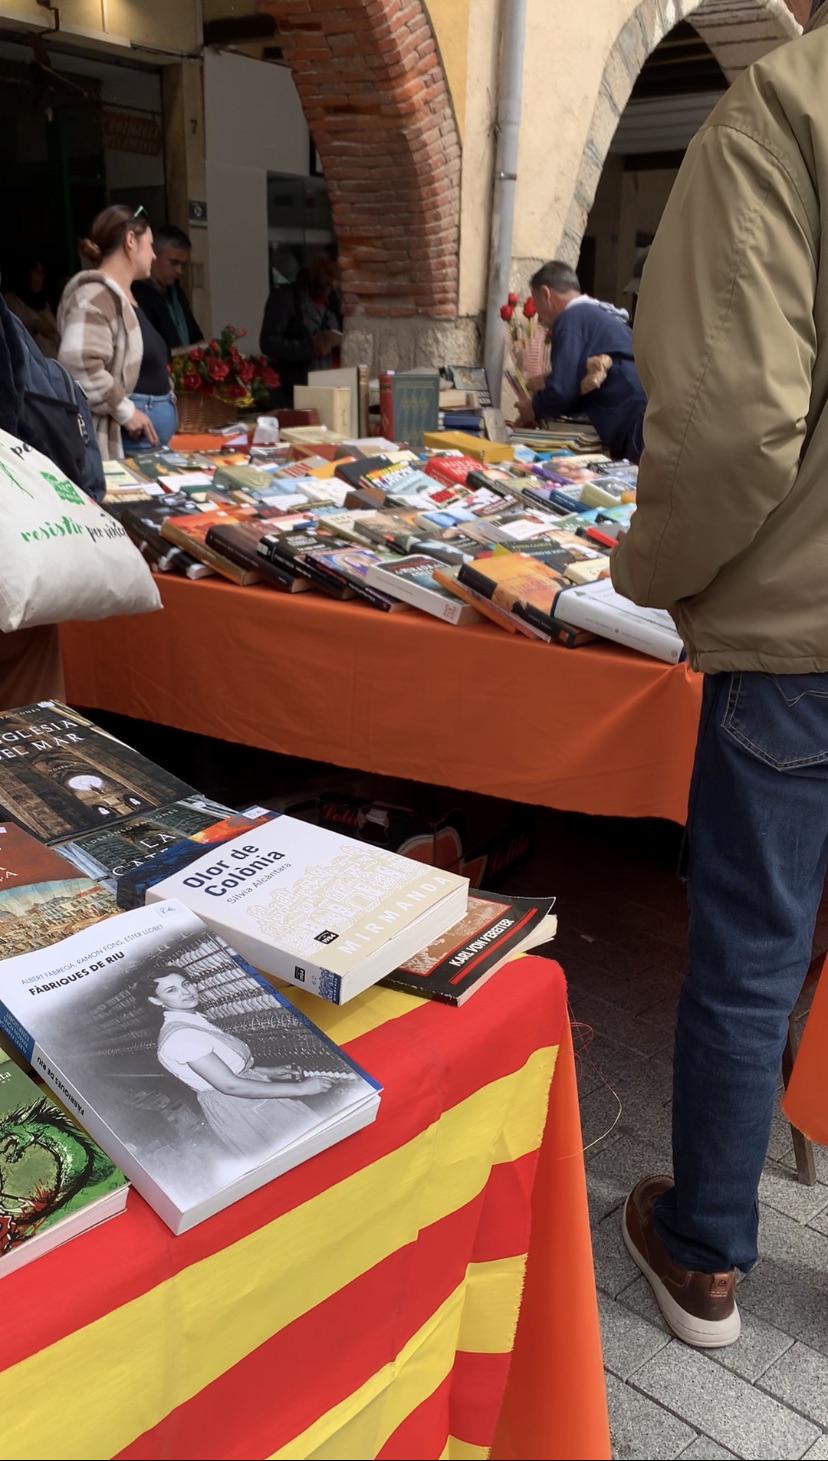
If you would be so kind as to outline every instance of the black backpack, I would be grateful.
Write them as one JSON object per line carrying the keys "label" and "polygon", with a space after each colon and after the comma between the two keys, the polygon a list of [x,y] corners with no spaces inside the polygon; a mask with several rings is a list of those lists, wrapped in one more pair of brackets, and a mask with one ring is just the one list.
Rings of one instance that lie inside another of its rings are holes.
{"label": "black backpack", "polygon": [[90,410],[84,392],[60,362],[45,357],[20,320],[10,311],[0,294],[0,426],[41,452],[56,464],[66,476],[97,502],[106,494],[103,467]]}

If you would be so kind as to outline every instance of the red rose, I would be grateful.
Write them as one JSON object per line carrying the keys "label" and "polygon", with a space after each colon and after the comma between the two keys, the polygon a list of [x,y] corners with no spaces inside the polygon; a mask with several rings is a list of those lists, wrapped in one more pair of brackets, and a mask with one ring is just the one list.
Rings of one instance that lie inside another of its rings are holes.
{"label": "red rose", "polygon": [[245,387],[241,385],[232,385],[225,388],[223,395],[226,400],[236,400],[244,398],[248,393]]}
{"label": "red rose", "polygon": [[182,381],[182,389],[189,391],[198,391],[202,385],[202,378],[197,372],[191,371],[187,371],[184,375]]}
{"label": "red rose", "polygon": [[247,332],[246,328],[234,327],[234,334],[236,338],[242,338],[246,336]]}
{"label": "red rose", "polygon": [[523,313],[526,318],[530,319],[537,315],[537,308],[531,295],[524,301],[523,308]]}
{"label": "red rose", "polygon": [[188,359],[192,362],[197,364],[203,361],[205,352],[200,347],[196,347],[188,352]]}
{"label": "red rose", "polygon": [[213,381],[221,381],[227,378],[230,368],[226,361],[217,358],[209,359],[208,366],[209,375]]}
{"label": "red rose", "polygon": [[270,388],[278,387],[280,383],[280,378],[277,372],[269,367],[265,367],[262,371],[262,378],[266,386]]}
{"label": "red rose", "polygon": [[515,292],[510,292],[508,296],[508,304],[515,306],[519,301],[519,295]]}
{"label": "red rose", "polygon": [[511,320],[514,312],[514,306],[510,303],[500,306],[500,315],[501,319],[507,322]]}
{"label": "red rose", "polygon": [[238,377],[241,382],[250,382],[256,373],[256,368],[253,360],[241,360],[237,368],[237,373]]}

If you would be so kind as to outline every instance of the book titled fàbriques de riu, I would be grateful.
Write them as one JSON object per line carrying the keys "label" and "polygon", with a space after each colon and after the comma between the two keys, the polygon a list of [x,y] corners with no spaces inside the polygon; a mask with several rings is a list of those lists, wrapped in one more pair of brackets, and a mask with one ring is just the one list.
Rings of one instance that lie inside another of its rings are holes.
{"label": "book titled f\u00e0briques de riu", "polygon": [[180,1233],[371,1122],[377,1114],[380,1086],[182,903],[171,900],[115,916],[50,948],[0,962],[0,1027],[42,1079],[174,1232]]}
{"label": "book titled f\u00e0briques de riu", "polygon": [[[266,973],[291,982],[336,1003],[343,1003],[374,983],[455,923],[467,909],[468,878],[431,867],[285,815],[242,835],[148,887],[145,902],[178,897],[254,965]],[[145,878],[151,876],[152,862],[142,869]]]}

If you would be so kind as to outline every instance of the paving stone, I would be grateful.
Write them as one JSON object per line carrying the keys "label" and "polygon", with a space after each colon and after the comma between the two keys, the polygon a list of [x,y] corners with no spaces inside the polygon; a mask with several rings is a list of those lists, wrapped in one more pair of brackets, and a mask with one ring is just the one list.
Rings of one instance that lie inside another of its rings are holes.
{"label": "paving stone", "polygon": [[618,1292],[618,1302],[663,1331],[664,1335],[671,1336],[671,1332],[662,1316],[650,1286],[646,1279],[636,1269],[636,1277],[633,1282]]}
{"label": "paving stone", "polygon": [[692,1444],[682,1454],[680,1461],[720,1461],[725,1461],[736,1454],[720,1446],[708,1437],[700,1434]]}
{"label": "paving stone", "polygon": [[710,1358],[752,1384],[764,1375],[765,1371],[794,1345],[795,1341],[780,1329],[748,1310],[741,1303],[739,1294],[738,1298],[742,1327],[740,1339],[735,1345],[710,1351]]}
{"label": "paving stone", "polygon": [[828,1436],[822,1435],[810,1449],[805,1454],[803,1461],[828,1461]]}
{"label": "paving stone", "polygon": [[772,1397],[763,1394],[744,1380],[712,1361],[710,1356],[675,1342],[659,1352],[636,1372],[632,1383],[650,1398],[668,1407],[694,1427],[739,1456],[759,1461],[786,1461],[800,1458],[819,1436],[818,1428]]}
{"label": "paving stone", "polygon": [[616,1299],[636,1278],[638,1271],[624,1245],[617,1216],[613,1213],[593,1228],[592,1239],[596,1281],[597,1287],[611,1298]]}
{"label": "paving stone", "polygon": [[666,1021],[654,1022],[642,1016],[633,1015],[619,1006],[596,995],[584,984],[569,982],[569,995],[571,1011],[576,1019],[592,1027],[595,1032],[616,1043],[645,1056],[672,1047],[673,1039],[673,1024]]}
{"label": "paving stone", "polygon": [[828,1426],[828,1358],[798,1341],[762,1375],[760,1388],[766,1391],[824,1427]]}
{"label": "paving stone", "polygon": [[669,1342],[669,1338],[665,1333],[606,1295],[599,1294],[599,1310],[605,1368],[624,1381],[648,1359]]}
{"label": "paving stone", "polygon": [[760,1202],[803,1223],[810,1223],[828,1208],[828,1186],[818,1181],[812,1186],[804,1185],[797,1180],[794,1162],[788,1170],[772,1163],[766,1163],[759,1187]]}
{"label": "paving stone", "polygon": [[668,1461],[681,1455],[697,1435],[692,1428],[662,1407],[624,1383],[612,1374],[607,1374],[607,1394],[613,1455],[616,1461]]}
{"label": "paving stone", "polygon": [[761,1214],[760,1241],[762,1260],[740,1285],[739,1296],[740,1308],[750,1310],[790,1335],[824,1354],[828,1354],[828,1237],[771,1208],[764,1207]]}

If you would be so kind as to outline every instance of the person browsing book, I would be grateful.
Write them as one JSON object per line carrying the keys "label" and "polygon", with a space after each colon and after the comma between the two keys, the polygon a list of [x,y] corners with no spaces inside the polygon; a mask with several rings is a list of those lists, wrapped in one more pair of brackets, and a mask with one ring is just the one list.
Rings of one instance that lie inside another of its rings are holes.
{"label": "person browsing book", "polygon": [[147,979],[146,994],[149,1002],[165,1011],[157,1046],[158,1061],[169,1073],[193,1090],[209,1127],[224,1147],[235,1153],[254,1154],[289,1134],[297,1137],[316,1123],[317,1116],[300,1097],[324,1094],[333,1082],[325,1075],[297,1078],[291,1066],[266,1067],[255,1064],[252,1052],[245,1042],[214,1024],[198,1011],[200,1000],[197,986],[179,966],[158,966]]}
{"label": "person browsing book", "polygon": [[136,280],[148,277],[154,255],[152,231],[144,211],[116,203],[103,210],[94,220],[88,237],[80,241],[80,253],[91,265],[68,281],[57,312],[61,337],[59,359],[84,389],[95,422],[97,439],[103,459],[123,459],[125,440],[133,450],[168,442],[175,426],[175,407],[168,374],[166,345],[137,306],[132,287]]}
{"label": "person browsing book", "polygon": [[139,306],[166,343],[169,352],[194,345],[205,337],[192,312],[189,302],[181,284],[182,273],[189,263],[192,248],[191,239],[180,229],[168,223],[154,233],[154,255],[149,278],[134,281],[133,292]]}
{"label": "person browsing book", "polygon": [[[638,463],[643,449],[642,426],[647,399],[633,360],[632,334],[626,312],[582,293],[576,271],[559,260],[545,263],[531,278],[530,287],[539,322],[551,331],[551,369],[544,381],[532,381],[533,393],[518,399],[518,418],[521,425],[567,415],[585,414],[599,435],[611,455]],[[600,356],[609,356],[611,364],[598,385],[586,390],[589,362]]]}
{"label": "person browsing book", "polygon": [[338,364],[342,332],[342,304],[338,289],[339,271],[337,261],[322,253],[313,259],[307,269],[300,271],[295,281],[280,285],[271,291],[266,304],[260,335],[260,348],[280,377],[280,386],[273,404],[288,407],[293,405],[293,390],[296,385],[307,383],[309,368],[326,369]]}
{"label": "person browsing book", "polygon": [[[649,397],[636,509],[626,536],[611,557],[615,588],[638,604],[668,609],[704,682],[688,822],[689,961],[679,998],[673,1074],[673,1171],[644,1178],[633,1188],[623,1213],[623,1236],[674,1334],[697,1347],[722,1347],[740,1336],[734,1271],[748,1272],[758,1260],[758,1197],[791,1015],[808,969],[828,858],[828,576],[826,570],[828,451],[828,268],[824,243],[828,204],[828,6],[819,4],[803,36],[771,52],[741,74],[691,142],[648,256],[636,319],[636,356]],[[780,1304],[792,1294],[783,1283]]]}

